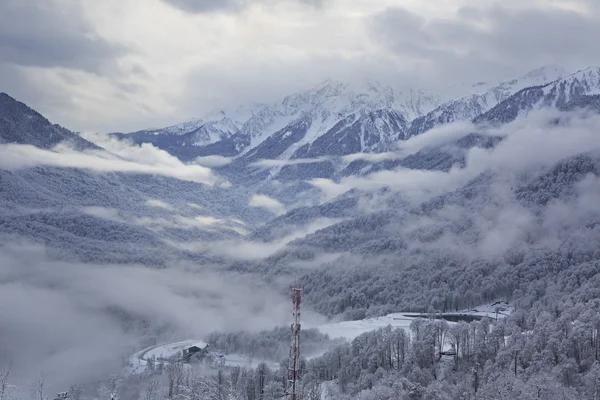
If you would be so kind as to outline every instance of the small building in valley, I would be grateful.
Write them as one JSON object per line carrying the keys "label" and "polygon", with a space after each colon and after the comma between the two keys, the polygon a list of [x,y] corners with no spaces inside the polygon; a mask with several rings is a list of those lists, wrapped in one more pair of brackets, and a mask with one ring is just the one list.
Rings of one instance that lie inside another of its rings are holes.
{"label": "small building in valley", "polygon": [[204,342],[199,342],[192,344],[183,349],[182,360],[186,362],[200,361],[205,358],[208,353],[208,344]]}

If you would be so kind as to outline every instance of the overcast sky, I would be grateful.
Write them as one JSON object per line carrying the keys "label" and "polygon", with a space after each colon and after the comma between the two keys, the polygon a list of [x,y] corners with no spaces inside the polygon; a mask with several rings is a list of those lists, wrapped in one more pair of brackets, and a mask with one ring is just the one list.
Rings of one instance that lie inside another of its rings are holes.
{"label": "overcast sky", "polygon": [[179,122],[217,109],[251,101],[272,101],[294,90],[306,88],[328,77],[351,82],[368,78],[400,86],[437,86],[443,82],[492,80],[512,77],[546,64],[557,64],[574,71],[600,62],[600,0],[194,0],[0,0],[0,89],[35,108],[53,121],[74,130],[127,131]]}

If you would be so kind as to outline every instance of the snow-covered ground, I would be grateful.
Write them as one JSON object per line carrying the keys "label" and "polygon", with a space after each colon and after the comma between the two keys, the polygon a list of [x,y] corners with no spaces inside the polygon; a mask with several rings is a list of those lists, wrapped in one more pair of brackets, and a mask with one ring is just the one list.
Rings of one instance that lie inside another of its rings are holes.
{"label": "snow-covered ground", "polygon": [[391,325],[394,328],[401,328],[408,329],[415,317],[409,317],[400,313],[395,314],[391,314],[381,317],[371,318],[355,321],[345,321],[334,323],[329,323],[314,327],[322,333],[329,335],[330,339],[343,338],[348,340],[352,340],[364,333]]}
{"label": "snow-covered ground", "polygon": [[[424,314],[416,313],[393,313],[385,316],[371,318],[355,321],[332,322],[315,326],[303,325],[308,328],[316,328],[322,333],[327,334],[332,339],[341,338],[350,341],[364,333],[389,326],[393,328],[402,328],[408,331],[411,323],[417,318],[422,318]],[[205,343],[195,339],[181,341],[152,346],[131,355],[128,369],[130,373],[141,373],[147,368],[148,360],[154,357],[158,361],[168,362],[170,358],[181,355],[183,350],[193,345],[205,345]],[[493,319],[507,317],[513,310],[512,306],[502,302],[480,306],[473,309],[450,313],[442,313],[436,315],[449,318],[464,317],[472,317],[479,318],[487,316]],[[263,361],[271,368],[276,370],[279,366],[277,363],[260,359],[255,359],[239,354],[222,354],[210,352],[215,361],[213,367],[220,367],[225,366],[232,367],[237,366],[249,368],[253,368]],[[311,358],[320,355],[315,353]]]}
{"label": "snow-covered ground", "polygon": [[[424,317],[421,313],[393,313],[385,316],[365,319],[356,321],[345,321],[334,323],[329,323],[314,327],[324,334],[328,334],[332,339],[339,338],[343,338],[351,340],[364,333],[388,326],[389,325],[393,328],[402,328],[408,330],[412,321],[416,318]],[[497,304],[480,306],[476,308],[452,313],[442,313],[437,315],[450,318],[455,317],[483,317],[487,316],[493,319],[506,317],[513,311],[512,307],[505,303],[499,303]],[[496,310],[498,310],[498,314],[496,316]]]}

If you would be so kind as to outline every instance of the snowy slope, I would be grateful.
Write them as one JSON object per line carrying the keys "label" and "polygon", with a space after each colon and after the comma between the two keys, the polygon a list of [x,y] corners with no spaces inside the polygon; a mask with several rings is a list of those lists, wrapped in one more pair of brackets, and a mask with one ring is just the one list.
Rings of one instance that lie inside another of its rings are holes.
{"label": "snowy slope", "polygon": [[121,139],[126,139],[131,141],[136,144],[147,143],[151,143],[155,146],[167,151],[181,159],[188,160],[204,154],[201,148],[230,138],[239,131],[243,123],[229,116],[224,110],[202,119],[196,119],[179,124],[159,129],[151,129],[139,131],[131,133],[118,133],[112,134]]}
{"label": "snowy slope", "polygon": [[504,82],[493,86],[485,83],[474,85],[471,89],[473,93],[446,102],[427,114],[412,121],[408,136],[414,136],[429,130],[438,125],[458,121],[464,121],[471,120],[484,113],[524,88],[548,84],[567,75],[567,71],[555,65],[550,65],[532,71],[519,78]]}
{"label": "snowy slope", "polygon": [[[409,331],[410,325],[415,319],[422,318],[424,314],[412,313],[393,313],[384,316],[371,318],[355,321],[345,321],[334,323],[328,323],[316,327],[320,332],[329,335],[331,339],[340,338],[352,340],[362,334],[371,331],[389,326],[393,328],[401,328]],[[485,317],[494,318],[504,318],[513,312],[513,307],[505,303],[501,306],[487,305],[483,305],[472,310],[466,310],[456,313],[442,313],[437,315],[444,317],[447,316],[450,320],[457,315],[466,318],[471,317],[477,319]],[[496,314],[496,307],[502,310]],[[450,325],[454,322],[449,321]]]}
{"label": "snowy slope", "polygon": [[[411,323],[417,319],[423,318],[423,314],[413,313],[394,313],[383,316],[352,321],[331,322],[313,326],[309,323],[303,323],[304,328],[315,328],[322,333],[327,335],[332,339],[344,339],[350,342],[362,334],[386,327],[401,328],[409,332]],[[148,361],[153,359],[159,362],[170,362],[181,357],[183,350],[193,345],[204,347],[209,346],[204,342],[194,339],[166,343],[149,347],[130,355],[127,371],[135,374],[145,372],[148,366]],[[213,350],[210,353],[213,359],[213,367],[233,367],[254,368],[260,363],[265,363],[273,370],[279,369],[279,364],[274,362],[240,354],[221,354]],[[494,318],[504,318],[514,311],[513,307],[504,303],[500,305],[484,305],[472,310],[465,310],[458,313],[443,313],[438,315],[443,317],[446,315],[451,318],[453,316],[472,317],[477,319],[485,317]],[[313,354],[304,354],[308,359],[320,356],[324,350]],[[449,324],[457,323],[448,320]]]}
{"label": "snowy slope", "polygon": [[[203,348],[209,345],[196,339],[190,339],[181,341],[162,344],[148,347],[133,354],[129,357],[129,361],[125,371],[130,374],[140,374],[146,372],[152,359],[156,362],[167,363],[181,358],[183,351],[193,345]],[[207,366],[216,368],[227,367],[256,368],[258,364],[264,363],[274,370],[279,369],[279,364],[274,362],[254,357],[250,357],[240,354],[222,354],[214,352],[210,352],[212,364]]]}
{"label": "snowy slope", "polygon": [[[284,160],[344,155],[363,152],[375,152],[387,150],[395,142],[424,132],[437,125],[460,120],[470,120],[484,113],[523,88],[550,83],[568,73],[560,67],[550,65],[531,71],[519,78],[499,83],[481,83],[440,90],[440,95],[412,88],[396,88],[369,81],[358,84],[349,84],[329,79],[307,90],[289,95],[280,102],[269,104],[259,104],[246,108],[247,112],[218,113],[212,116],[159,130],[144,131],[133,134],[137,142],[149,141],[183,159],[189,160],[199,156],[216,155],[239,158],[238,168],[261,159],[273,159]],[[303,173],[314,165],[291,168],[304,176],[311,176],[315,173]],[[452,93],[461,92],[460,96],[453,98]],[[276,169],[269,176],[278,175]]]}
{"label": "snowy slope", "polygon": [[590,97],[600,94],[600,67],[591,67],[555,81],[548,84],[527,88],[518,92],[495,107],[475,119],[476,122],[507,123],[536,109],[549,108],[556,108],[560,110],[571,109],[574,103],[579,103],[579,106],[585,106],[585,101],[581,101],[583,97]]}
{"label": "snowy slope", "polygon": [[[350,125],[362,119],[369,118],[369,113],[379,110],[395,110],[393,113],[396,119],[406,121],[431,109],[437,104],[436,98],[423,92],[411,90],[400,92],[388,86],[383,86],[377,83],[367,83],[355,86],[332,80],[328,80],[306,91],[288,96],[279,104],[265,106],[245,123],[238,135],[246,138],[240,151],[244,154],[250,153],[264,142],[273,134],[291,129],[302,121],[306,126],[305,132],[284,152],[273,154],[274,158],[289,159],[301,146],[310,145],[339,123]],[[385,125],[383,120],[375,125]],[[288,132],[282,132],[283,136]],[[386,129],[381,126],[382,131]]]}

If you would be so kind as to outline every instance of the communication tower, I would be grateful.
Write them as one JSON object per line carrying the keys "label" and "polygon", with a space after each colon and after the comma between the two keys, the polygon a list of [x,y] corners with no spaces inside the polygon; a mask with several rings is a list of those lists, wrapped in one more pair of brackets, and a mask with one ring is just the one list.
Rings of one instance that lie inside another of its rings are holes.
{"label": "communication tower", "polygon": [[291,287],[292,293],[293,315],[293,321],[291,325],[292,335],[289,360],[288,373],[288,386],[286,392],[286,400],[297,400],[297,394],[300,366],[300,332],[301,330],[300,317],[301,297],[302,287],[298,285],[294,285]]}

